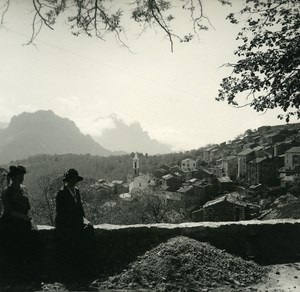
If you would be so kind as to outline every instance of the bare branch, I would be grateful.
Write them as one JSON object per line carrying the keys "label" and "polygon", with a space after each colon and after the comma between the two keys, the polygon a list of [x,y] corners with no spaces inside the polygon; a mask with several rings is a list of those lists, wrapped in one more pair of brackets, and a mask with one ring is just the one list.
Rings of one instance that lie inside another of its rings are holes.
{"label": "bare branch", "polygon": [[36,21],[38,14],[39,13],[35,13],[35,15],[33,19],[32,26],[32,33],[30,38],[28,42],[23,45],[28,45],[33,44],[33,42],[34,40],[41,30],[43,25],[43,22],[41,20],[39,21],[40,25],[38,29],[37,30],[36,32]]}
{"label": "bare branch", "polygon": [[[173,40],[172,35],[166,24],[163,19],[163,16],[162,16],[158,6],[155,0],[153,0],[149,3],[151,3],[150,8],[152,15],[160,27],[165,31],[168,36],[170,42],[171,48],[171,52],[173,52]],[[159,20],[155,12],[155,10],[156,10],[161,18],[161,20]],[[151,5],[154,4],[154,6]]]}
{"label": "bare branch", "polygon": [[[125,44],[123,38],[125,34],[120,22],[124,11],[120,8],[113,13],[111,7],[106,9],[105,5],[110,0],[74,0],[68,1],[69,7],[66,6],[67,0],[32,0],[31,2],[35,13],[33,16],[31,39],[27,42],[31,45],[44,26],[52,30],[54,29],[54,24],[57,17],[64,11],[68,9],[67,23],[70,24],[72,34],[78,36],[81,32],[90,36],[94,35],[102,40],[109,32],[114,35],[117,42],[128,49],[130,48]],[[174,52],[174,40],[175,38],[182,42],[188,42],[193,38],[196,33],[199,39],[198,30],[203,29],[207,29],[207,26],[200,23],[203,19],[214,29],[208,18],[204,14],[201,0],[186,0],[185,6],[190,4],[191,18],[193,22],[191,29],[195,32],[182,36],[172,31],[169,22],[174,19],[173,15],[164,16],[164,12],[176,7],[171,1],[157,0],[133,0],[132,3],[126,3],[129,5],[135,4],[136,6],[131,16],[136,22],[143,23],[143,28],[142,33],[148,28],[155,29],[155,26],[162,30],[166,35],[171,46],[171,52]],[[4,0],[3,11],[0,22],[1,27],[4,22],[4,17],[11,3],[10,0]],[[116,0],[114,3],[122,7]],[[199,10],[196,15],[195,9]],[[228,2],[223,0],[218,0],[222,2]]]}
{"label": "bare branch", "polygon": [[247,103],[243,105],[231,105],[235,108],[243,108],[248,106],[252,104],[251,102],[249,103]]}
{"label": "bare branch", "polygon": [[[45,18],[42,16],[41,11],[42,6],[39,0],[33,0],[33,4],[36,11],[38,15],[42,21],[46,26],[52,30],[53,30],[52,26],[50,26],[49,21]],[[37,6],[37,2],[39,6],[38,8]]]}
{"label": "bare branch", "polygon": [[10,0],[6,0],[5,4],[1,7],[1,9],[4,8],[4,9],[1,15],[0,27],[2,27],[4,23],[4,19],[5,15],[7,12],[9,8],[10,2]]}

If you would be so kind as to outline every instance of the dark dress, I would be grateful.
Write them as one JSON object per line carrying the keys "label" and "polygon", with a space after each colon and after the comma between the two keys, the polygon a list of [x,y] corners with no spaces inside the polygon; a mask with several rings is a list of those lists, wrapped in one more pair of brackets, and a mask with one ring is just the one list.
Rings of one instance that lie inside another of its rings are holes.
{"label": "dark dress", "polygon": [[82,204],[80,194],[78,188],[74,188],[76,193],[75,196],[71,193],[67,186],[65,186],[57,193],[56,200],[56,211],[55,226],[57,231],[67,232],[70,233],[75,232],[79,232],[83,230],[84,224],[83,225],[85,215]]}
{"label": "dark dress", "polygon": [[95,251],[93,228],[91,224],[86,225],[84,221],[85,213],[82,204],[79,190],[75,187],[75,193],[72,193],[66,185],[57,193],[56,200],[56,216],[55,220],[56,234],[56,245],[58,269],[59,273],[63,273],[67,277],[68,275],[72,277],[78,276],[86,276],[93,273],[94,267],[94,261],[92,260],[94,249]]}
{"label": "dark dress", "polygon": [[1,198],[3,205],[3,213],[1,219],[1,251],[5,253],[6,263],[6,271],[11,273],[10,269],[18,276],[25,275],[29,273],[35,274],[34,268],[37,264],[38,258],[38,247],[39,245],[38,232],[33,226],[30,220],[26,220],[20,217],[23,215],[27,216],[30,209],[30,205],[26,188],[22,184],[19,189],[9,186],[4,190]]}

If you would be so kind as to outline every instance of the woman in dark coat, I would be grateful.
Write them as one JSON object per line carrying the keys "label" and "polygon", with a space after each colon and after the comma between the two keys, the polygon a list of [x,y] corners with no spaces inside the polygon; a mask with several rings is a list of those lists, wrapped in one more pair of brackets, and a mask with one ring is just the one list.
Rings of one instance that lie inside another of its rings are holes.
{"label": "woman in dark coat", "polygon": [[11,268],[17,276],[21,278],[30,273],[35,276],[34,266],[36,266],[38,258],[38,245],[39,247],[37,228],[33,225],[31,216],[29,215],[30,207],[27,190],[23,183],[26,172],[26,168],[23,166],[17,165],[19,166],[11,166],[7,175],[8,183],[2,194],[3,213],[1,219],[1,236],[2,250],[6,252],[7,270]]}
{"label": "woman in dark coat", "polygon": [[55,221],[57,245],[57,259],[59,267],[63,270],[64,276],[69,277],[87,276],[92,275],[94,268],[92,257],[96,256],[91,254],[95,251],[94,244],[94,240],[93,227],[85,217],[85,213],[83,208],[79,189],[76,187],[77,183],[83,179],[75,169],[69,169],[64,175],[63,180],[65,184],[58,192],[56,198],[56,217]]}

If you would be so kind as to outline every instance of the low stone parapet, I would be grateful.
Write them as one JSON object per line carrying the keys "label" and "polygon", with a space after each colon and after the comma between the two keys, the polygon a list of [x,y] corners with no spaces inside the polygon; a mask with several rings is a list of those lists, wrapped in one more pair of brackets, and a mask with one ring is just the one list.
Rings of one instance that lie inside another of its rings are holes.
{"label": "low stone parapet", "polygon": [[[232,254],[240,256],[245,259],[251,259],[258,263],[265,265],[300,261],[300,220],[271,220],[267,221],[248,221],[215,223],[215,222],[188,223],[176,224],[161,224],[120,226],[104,224],[94,226],[97,246],[97,253],[95,256],[97,263],[99,272],[105,274],[111,274],[119,272],[125,268],[128,264],[147,251],[172,237],[180,236],[186,236],[201,241],[209,243]],[[54,275],[55,269],[55,255],[54,228],[47,226],[38,226],[41,240],[41,245],[44,275]]]}

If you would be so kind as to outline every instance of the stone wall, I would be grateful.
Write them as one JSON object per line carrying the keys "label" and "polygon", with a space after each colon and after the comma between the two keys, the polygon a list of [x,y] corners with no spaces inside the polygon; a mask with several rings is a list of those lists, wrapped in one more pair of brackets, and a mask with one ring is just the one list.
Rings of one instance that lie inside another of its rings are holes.
{"label": "stone wall", "polygon": [[[261,264],[274,264],[300,261],[300,220],[270,220],[264,221],[224,222],[220,223],[210,222],[194,223],[172,224],[137,225],[129,226],[101,225],[95,226],[95,233],[97,245],[97,255],[95,255],[97,261],[99,272],[106,274],[111,274],[119,272],[138,257],[159,244],[168,240],[169,238],[181,235],[209,243],[232,254],[240,256],[246,259],[251,259]],[[41,239],[43,259],[42,269],[46,275],[53,275],[55,270],[55,258],[54,229],[46,226],[39,226],[39,232]]]}

